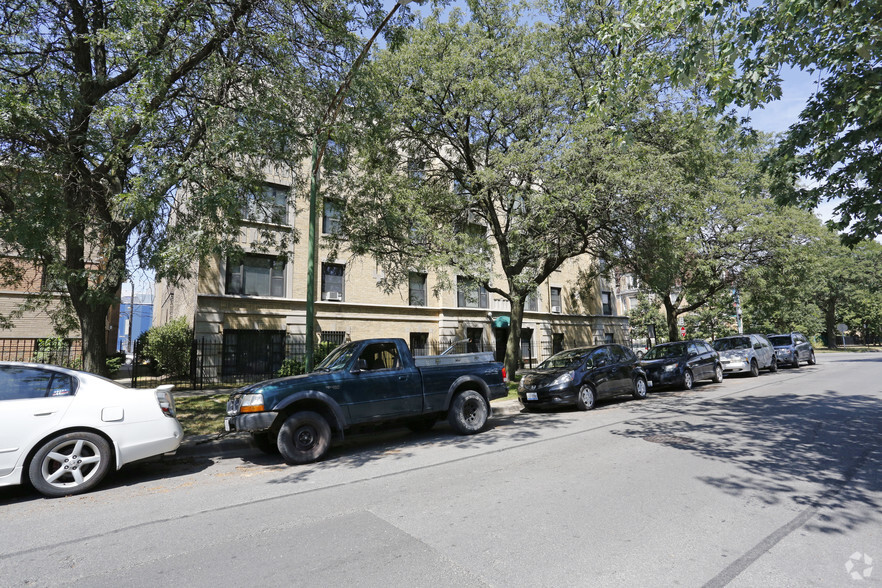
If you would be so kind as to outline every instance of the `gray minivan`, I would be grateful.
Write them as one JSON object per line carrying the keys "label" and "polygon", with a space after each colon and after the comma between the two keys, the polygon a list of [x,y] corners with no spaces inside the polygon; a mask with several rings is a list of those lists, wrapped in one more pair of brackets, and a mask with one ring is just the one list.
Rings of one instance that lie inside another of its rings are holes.
{"label": "gray minivan", "polygon": [[774,347],[770,341],[764,335],[754,334],[745,334],[720,338],[715,340],[711,345],[720,355],[720,360],[725,373],[748,372],[753,376],[758,376],[761,369],[767,369],[771,372],[777,371],[777,358]]}

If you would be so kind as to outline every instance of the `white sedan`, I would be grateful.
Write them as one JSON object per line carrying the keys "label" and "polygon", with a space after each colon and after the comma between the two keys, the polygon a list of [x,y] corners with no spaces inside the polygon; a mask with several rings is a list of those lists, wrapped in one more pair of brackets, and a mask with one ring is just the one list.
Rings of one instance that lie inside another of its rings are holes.
{"label": "white sedan", "polygon": [[0,486],[22,484],[26,479],[43,495],[54,497],[83,493],[93,489],[111,469],[118,469],[127,463],[176,450],[183,439],[183,431],[175,416],[175,407],[170,385],[151,389],[129,389],[94,374],[54,366],[0,361]]}

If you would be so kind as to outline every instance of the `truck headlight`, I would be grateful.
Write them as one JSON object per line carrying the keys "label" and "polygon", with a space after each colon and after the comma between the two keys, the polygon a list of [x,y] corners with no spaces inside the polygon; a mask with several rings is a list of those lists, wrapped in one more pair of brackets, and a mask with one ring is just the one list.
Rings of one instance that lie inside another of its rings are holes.
{"label": "truck headlight", "polygon": [[243,395],[240,407],[240,414],[245,413],[264,412],[264,396],[260,393],[255,394],[247,394]]}

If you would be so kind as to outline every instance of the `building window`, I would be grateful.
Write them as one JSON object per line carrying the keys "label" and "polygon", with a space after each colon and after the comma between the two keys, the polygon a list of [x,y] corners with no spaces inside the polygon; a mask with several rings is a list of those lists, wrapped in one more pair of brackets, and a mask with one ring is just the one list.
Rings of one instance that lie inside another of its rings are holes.
{"label": "building window", "polygon": [[556,354],[562,352],[564,349],[564,333],[552,333],[552,354]]}
{"label": "building window", "polygon": [[550,287],[550,311],[553,313],[562,313],[561,302],[561,287]]}
{"label": "building window", "polygon": [[407,174],[412,178],[416,180],[422,180],[425,176],[425,160],[414,155],[412,155],[407,158]]}
{"label": "building window", "polygon": [[457,276],[457,299],[458,307],[471,308],[488,308],[488,294],[485,288],[477,284],[473,281],[461,276]]}
{"label": "building window", "polygon": [[427,290],[426,286],[427,276],[425,273],[421,273],[411,272],[409,275],[409,305],[414,306],[427,306]]}
{"label": "building window", "polygon": [[225,294],[284,297],[285,293],[285,262],[269,256],[245,255],[238,262],[228,260],[226,271]]}
{"label": "building window", "polygon": [[225,329],[223,335],[223,357],[222,374],[227,375],[260,375],[268,377],[273,377],[281,367],[285,354],[285,330],[243,330]]}
{"label": "building window", "polygon": [[612,333],[605,333],[604,337],[604,341],[606,344],[610,344],[614,343],[614,334]]}
{"label": "building window", "polygon": [[538,311],[538,302],[539,298],[538,293],[535,292],[530,294],[526,298],[524,310],[527,311],[531,311],[535,312]]}
{"label": "building window", "polygon": [[428,338],[429,334],[425,332],[411,332],[410,337],[409,346],[413,356],[423,356],[428,355]]}
{"label": "building window", "polygon": [[287,188],[273,185],[266,185],[256,194],[251,194],[247,196],[245,208],[242,215],[247,219],[252,221],[279,224],[287,224]]}
{"label": "building window", "polygon": [[525,328],[521,332],[521,340],[520,344],[521,350],[521,361],[524,366],[532,367],[533,363],[533,351],[532,342],[533,330]]}
{"label": "building window", "polygon": [[321,286],[322,300],[331,301],[344,301],[344,276],[345,264],[322,263],[322,281]]}
{"label": "building window", "polygon": [[613,315],[612,298],[611,292],[604,291],[601,292],[602,308],[602,315]]}
{"label": "building window", "polygon": [[338,346],[344,343],[346,339],[346,331],[322,331],[320,334],[322,344],[323,343],[332,344]]}
{"label": "building window", "polygon": [[341,232],[342,212],[342,206],[340,202],[330,199],[325,199],[323,204],[322,231],[323,234],[337,234]]}
{"label": "building window", "polygon": [[466,336],[468,340],[467,347],[468,352],[476,352],[484,350],[483,336],[484,330],[481,328],[466,328]]}

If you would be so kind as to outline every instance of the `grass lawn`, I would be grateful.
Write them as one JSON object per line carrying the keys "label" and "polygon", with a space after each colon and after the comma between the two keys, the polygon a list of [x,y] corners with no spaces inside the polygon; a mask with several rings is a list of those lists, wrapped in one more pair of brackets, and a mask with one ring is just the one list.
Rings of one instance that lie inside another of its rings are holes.
{"label": "grass lawn", "polygon": [[226,411],[226,403],[230,394],[215,394],[211,395],[201,395],[180,397],[174,398],[177,411],[177,418],[184,430],[185,435],[215,434],[224,432],[224,418]]}

